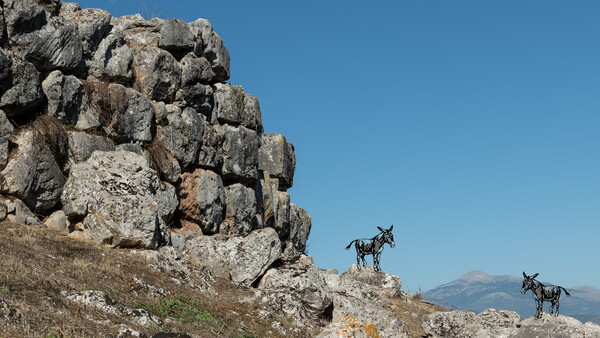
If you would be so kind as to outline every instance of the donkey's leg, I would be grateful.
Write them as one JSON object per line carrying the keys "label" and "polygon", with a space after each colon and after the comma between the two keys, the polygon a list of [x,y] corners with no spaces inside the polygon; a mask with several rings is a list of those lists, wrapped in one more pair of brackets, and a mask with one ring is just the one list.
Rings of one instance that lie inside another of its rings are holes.
{"label": "donkey's leg", "polygon": [[556,301],[555,311],[555,315],[558,316],[559,314],[559,298],[557,298]]}
{"label": "donkey's leg", "polygon": [[550,304],[549,314],[552,314],[550,315],[554,314],[555,301],[553,300],[551,300],[551,306]]}
{"label": "donkey's leg", "polygon": [[541,318],[542,314],[543,306],[543,301],[541,300],[536,300],[536,316],[537,318]]}
{"label": "donkey's leg", "polygon": [[377,253],[373,255],[374,266],[374,270],[377,271],[381,271],[380,264],[380,253]]}

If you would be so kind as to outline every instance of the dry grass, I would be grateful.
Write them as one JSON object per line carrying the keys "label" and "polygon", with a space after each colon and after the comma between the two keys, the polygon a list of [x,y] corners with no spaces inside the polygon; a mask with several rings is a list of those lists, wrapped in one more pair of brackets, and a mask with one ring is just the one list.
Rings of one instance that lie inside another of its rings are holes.
{"label": "dry grass", "polygon": [[[120,324],[124,324],[149,336],[159,332],[184,332],[196,337],[279,337],[271,330],[272,321],[261,318],[256,308],[239,301],[250,296],[250,290],[240,289],[228,282],[212,276],[214,292],[194,289],[189,285],[176,283],[173,279],[178,277],[175,271],[162,272],[152,267],[155,262],[132,250],[114,249],[72,239],[65,232],[3,222],[0,226],[0,298],[22,313],[22,318],[4,322],[0,306],[0,337],[42,336],[57,337],[81,337],[114,336],[118,334]],[[165,323],[162,328],[155,325],[141,326],[126,317],[120,317],[105,313],[67,300],[60,295],[61,291],[73,291],[80,292],[86,290],[101,290],[120,305],[132,308],[154,308]],[[179,299],[194,308],[187,312],[198,318],[191,321],[177,315],[184,308],[169,304],[169,299]],[[134,282],[134,277],[172,293],[167,298],[151,292]],[[208,276],[191,276],[193,284],[202,284]],[[170,310],[164,309],[164,303],[171,306]]]}
{"label": "dry grass", "polygon": [[107,83],[91,77],[83,81],[85,90],[84,99],[84,105],[89,109],[96,110],[99,114],[100,122],[106,126],[111,126],[112,118],[116,113],[124,111],[127,107],[128,101],[127,93],[124,87],[117,85],[112,86],[108,83]]}
{"label": "dry grass", "polygon": [[408,328],[410,337],[426,337],[421,325],[422,318],[427,315],[435,312],[446,311],[446,310],[438,306],[421,300],[421,298],[411,297],[410,296],[401,299],[397,298],[386,298],[386,307],[394,313]]}

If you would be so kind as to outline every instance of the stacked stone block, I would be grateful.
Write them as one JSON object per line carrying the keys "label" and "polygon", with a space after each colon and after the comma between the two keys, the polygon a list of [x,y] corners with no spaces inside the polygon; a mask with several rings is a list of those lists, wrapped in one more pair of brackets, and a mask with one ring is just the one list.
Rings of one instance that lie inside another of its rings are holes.
{"label": "stacked stone block", "polygon": [[31,220],[34,213],[39,219],[60,211],[66,214],[71,234],[117,246],[154,246],[168,244],[172,235],[183,241],[199,235],[244,235],[263,228],[273,228],[280,239],[282,255],[292,256],[304,252],[311,222],[310,216],[291,202],[287,190],[292,187],[295,164],[294,147],[280,134],[264,134],[259,100],[241,87],[226,82],[230,75],[228,50],[208,20],[201,19],[188,23],[181,20],[144,19],[139,14],[116,18],[101,9],[82,9],[78,4],[36,0],[3,0],[0,5],[0,205],[26,205],[25,209],[12,207],[5,218]]}

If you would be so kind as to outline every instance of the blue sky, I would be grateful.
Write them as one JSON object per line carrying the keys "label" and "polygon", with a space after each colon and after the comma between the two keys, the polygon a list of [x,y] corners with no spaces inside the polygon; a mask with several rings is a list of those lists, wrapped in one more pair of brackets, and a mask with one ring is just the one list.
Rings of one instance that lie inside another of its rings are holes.
{"label": "blue sky", "polygon": [[[343,249],[354,238],[375,236],[377,226],[394,225],[395,249],[385,248],[381,263],[383,269],[400,277],[406,290],[427,290],[476,269],[499,275],[540,272],[541,279],[566,286],[589,285],[600,287],[600,156],[600,1],[584,1],[356,1],[153,1],[162,18],[179,18],[189,22],[199,17],[210,19],[231,54],[231,81],[259,98],[266,132],[283,134],[295,145],[297,162],[294,186],[290,191],[292,201],[312,214],[313,223],[308,250],[320,268],[337,268],[341,274],[355,261],[355,253]],[[101,7],[118,16],[142,11],[142,1],[129,0],[99,1],[81,1],[82,7]]]}

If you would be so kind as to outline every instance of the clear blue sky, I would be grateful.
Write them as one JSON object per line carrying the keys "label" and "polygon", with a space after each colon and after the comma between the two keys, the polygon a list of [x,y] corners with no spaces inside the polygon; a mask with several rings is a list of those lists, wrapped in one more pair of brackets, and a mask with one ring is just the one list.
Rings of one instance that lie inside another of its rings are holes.
{"label": "clear blue sky", "polygon": [[[179,18],[189,22],[199,17],[209,19],[231,53],[231,81],[259,98],[266,132],[284,134],[296,147],[297,164],[294,186],[290,191],[292,202],[309,211],[314,220],[308,248],[318,266],[345,271],[355,260],[355,252],[343,250],[352,239],[375,236],[377,226],[394,224],[395,249],[385,248],[381,265],[388,272],[399,276],[407,290],[426,290],[452,280],[469,271],[479,269],[494,274],[540,273],[541,279],[566,286],[589,285],[600,287],[600,30],[600,1],[351,1],[154,1],[163,18]],[[81,1],[82,7],[101,7],[118,16],[140,12],[141,0],[95,1]]]}

